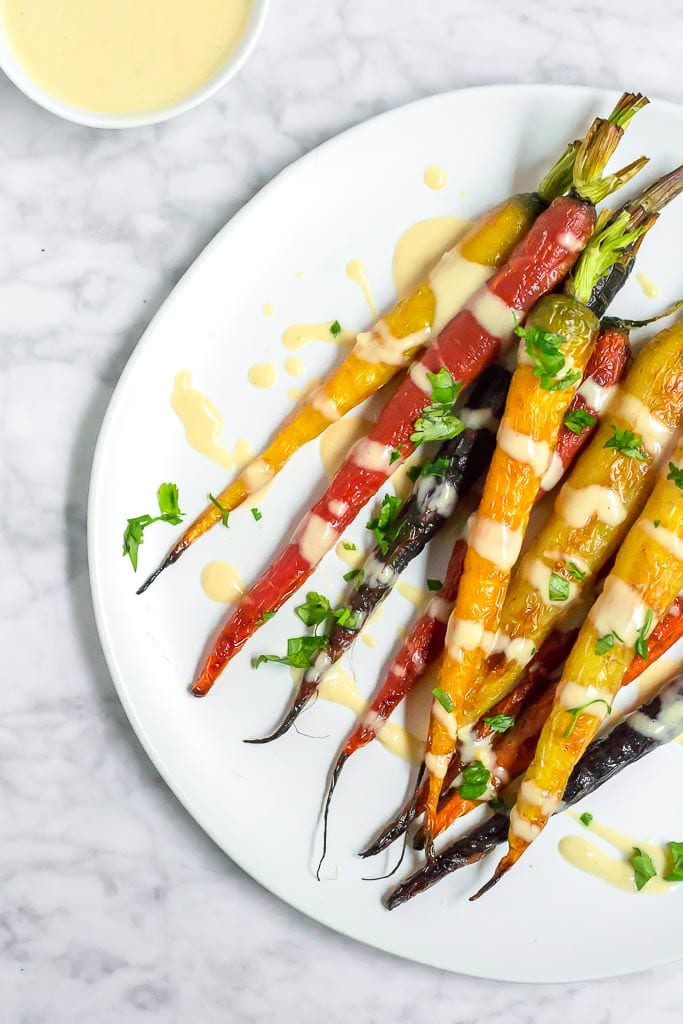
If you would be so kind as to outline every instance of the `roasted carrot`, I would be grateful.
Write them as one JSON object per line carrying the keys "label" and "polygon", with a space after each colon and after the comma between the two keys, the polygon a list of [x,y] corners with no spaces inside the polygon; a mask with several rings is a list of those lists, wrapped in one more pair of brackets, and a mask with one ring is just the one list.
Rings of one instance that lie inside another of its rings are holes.
{"label": "roasted carrot", "polygon": [[[638,355],[613,399],[588,447],[580,457],[556,499],[553,512],[516,569],[504,605],[500,623],[500,633],[519,644],[538,648],[617,550],[641,508],[656,473],[657,460],[669,435],[683,414],[683,367],[680,360],[683,347],[683,324],[678,323],[659,333]],[[466,706],[466,716],[476,720],[516,684],[523,667],[519,662],[495,653],[487,658],[486,668]],[[615,444],[641,429],[639,416],[644,407],[653,422],[663,421],[660,439],[650,434],[641,458],[627,458]]]}
{"label": "roasted carrot", "polygon": [[683,595],[678,595],[667,613],[653,629],[648,638],[646,657],[636,654],[626,671],[622,685],[626,685],[638,677],[647,667],[653,663],[675,644],[683,635]]}
{"label": "roasted carrot", "polygon": [[[683,672],[674,677],[657,696],[645,706],[631,714],[607,734],[590,745],[572,772],[564,794],[564,805],[573,805],[597,789],[617,774],[660,746],[675,739],[683,727]],[[384,901],[388,909],[393,909],[429,888],[455,870],[480,861],[507,837],[509,809],[503,807],[500,811],[441,851],[432,862],[428,862],[391,892]]]}
{"label": "roasted carrot", "polygon": [[[390,592],[400,573],[423,549],[454,511],[458,503],[469,491],[488,465],[495,445],[495,431],[505,402],[511,375],[501,364],[495,364],[484,371],[474,386],[465,409],[458,414],[464,424],[471,424],[456,436],[444,442],[433,459],[425,465],[408,501],[380,528],[381,519],[370,520],[369,527],[375,523],[378,541],[355,576],[355,584],[345,603],[353,628],[336,624],[332,630],[325,648],[318,652],[311,666],[305,673],[291,706],[274,732],[264,739],[247,741],[259,743],[268,742],[284,734],[307,705],[325,674],[343,655],[381,602]],[[400,504],[400,500],[388,498],[390,509],[392,500]]]}
{"label": "roasted carrot", "polygon": [[[563,796],[571,772],[606,717],[634,654],[647,652],[647,639],[654,624],[661,620],[683,588],[683,444],[681,440],[671,460],[666,460],[650,497],[618,553],[613,570],[581,630],[567,662],[532,761],[525,774],[510,818],[509,849],[493,876],[477,895],[484,893],[508,871],[540,833]],[[670,426],[641,406],[638,417],[642,437],[636,438],[641,449],[671,432]],[[623,457],[634,461],[636,455],[624,453]]]}
{"label": "roasted carrot", "polygon": [[399,463],[393,460],[396,451],[405,459],[420,441],[432,435],[426,429],[445,422],[442,405],[434,400],[435,384],[428,375],[438,376],[443,368],[463,387],[478,376],[512,337],[515,322],[522,320],[535,301],[558,284],[572,267],[596,225],[594,207],[588,199],[601,198],[636,173],[643,161],[637,161],[618,174],[599,179],[602,167],[616,146],[622,130],[610,122],[598,121],[579,150],[574,169],[575,195],[555,199],[514,251],[506,264],[469,300],[468,305],[447,324],[419,362],[414,363],[403,384],[385,406],[368,436],[356,444],[322,497],[305,516],[292,541],[245,596],[221,630],[190,691],[199,697],[207,693],[224,667],[262,623],[263,613],[277,610],[309,577],[322,558]]}
{"label": "roasted carrot", "polygon": [[[227,512],[235,509],[276,475],[297,450],[321,434],[328,426],[383,387],[429,343],[506,260],[540,213],[570,186],[578,143],[572,143],[565,150],[540,184],[536,192],[513,195],[479,218],[456,245],[444,255],[428,276],[367,332],[360,333],[350,354],[283,424],[267,447],[228,485],[218,494],[218,502]],[[185,550],[221,519],[221,511],[210,503],[186,529],[160,565],[138,590],[141,594],[164,569],[175,563]],[[644,98],[628,96],[623,98],[610,116],[616,125],[625,127],[633,113],[647,102]]]}
{"label": "roasted carrot", "polygon": [[[573,629],[565,632],[557,631],[549,637],[525,669],[516,687],[490,710],[489,714],[469,728],[467,736],[463,738],[469,751],[460,746],[459,757],[451,760],[444,782],[445,788],[451,784],[467,761],[476,753],[486,763],[493,761],[490,751],[496,751],[495,758],[496,764],[500,763],[496,747],[501,738],[494,732],[493,723],[501,718],[515,718],[542,693],[549,687],[553,674],[565,658],[579,630]],[[373,856],[386,848],[408,828],[413,817],[417,818],[424,810],[428,789],[427,785],[423,783],[416,802],[410,799],[393,820],[388,823],[374,840],[360,853],[361,857]],[[438,810],[447,805],[456,790],[444,790]],[[512,735],[518,736],[519,727],[516,721]],[[509,771],[508,765],[503,764],[503,771]],[[482,758],[482,750],[487,753]]]}

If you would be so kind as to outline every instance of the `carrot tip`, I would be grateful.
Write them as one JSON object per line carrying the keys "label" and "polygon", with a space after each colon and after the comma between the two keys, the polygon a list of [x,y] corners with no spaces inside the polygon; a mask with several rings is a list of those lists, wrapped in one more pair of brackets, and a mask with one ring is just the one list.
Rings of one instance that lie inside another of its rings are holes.
{"label": "carrot tip", "polygon": [[164,570],[174,564],[184,549],[184,547],[177,547],[172,550],[153,572],[149,575],[136,592],[136,596],[145,592]]}
{"label": "carrot tip", "polygon": [[474,894],[468,899],[472,902],[477,900],[495,886],[516,862],[523,851],[513,854],[512,851],[508,851],[507,855],[501,859],[492,877]]}
{"label": "carrot tip", "polygon": [[270,734],[264,737],[244,740],[245,743],[256,745],[260,745],[265,744],[277,739],[286,734],[296,721],[316,692],[316,685],[308,685],[304,682],[296,696],[294,702],[277,728]]}

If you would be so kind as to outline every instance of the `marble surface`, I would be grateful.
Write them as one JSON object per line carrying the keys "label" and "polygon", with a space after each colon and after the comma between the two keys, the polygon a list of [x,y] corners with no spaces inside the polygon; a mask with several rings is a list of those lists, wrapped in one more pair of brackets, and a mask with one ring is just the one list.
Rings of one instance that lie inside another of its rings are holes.
{"label": "marble surface", "polygon": [[560,0],[435,0],[417,5],[384,0],[275,0],[261,43],[240,77],[200,108],[160,127],[110,134],[63,123],[33,105],[3,79],[0,83],[0,224],[0,494],[0,645],[4,655],[0,729],[0,950],[0,1017],[9,1024],[223,1021],[374,1022],[555,1022],[678,1021],[683,963],[619,980],[572,986],[511,986],[456,977],[392,958],[326,931],[264,892],[219,852],[180,807],[147,761],[118,703],[101,654],[90,605],[85,548],[86,497],[93,446],[114,384],[142,330],[178,278],[219,227],[277,171],[321,141],[378,111],[436,92],[483,82],[546,81],[638,88],[654,96],[683,101],[679,69],[683,6],[679,0],[660,3]]}

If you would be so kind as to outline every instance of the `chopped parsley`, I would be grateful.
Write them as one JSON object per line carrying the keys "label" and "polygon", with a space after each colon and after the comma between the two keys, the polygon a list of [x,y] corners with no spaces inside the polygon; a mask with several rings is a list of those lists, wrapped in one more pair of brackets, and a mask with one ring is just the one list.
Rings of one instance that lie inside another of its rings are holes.
{"label": "chopped parsley", "polygon": [[649,855],[638,847],[634,847],[633,853],[629,861],[633,868],[634,872],[634,882],[635,886],[638,891],[642,890],[649,880],[656,876],[657,872]]}
{"label": "chopped parsley", "polygon": [[507,731],[514,725],[515,719],[513,716],[505,714],[497,714],[497,715],[483,718],[485,725],[495,733],[502,733]]}
{"label": "chopped parsley", "polygon": [[613,433],[611,438],[604,445],[604,449],[615,449],[622,455],[640,461],[646,461],[648,457],[642,438],[629,429],[623,429],[617,428],[613,423],[612,428]]}
{"label": "chopped parsley", "polygon": [[257,625],[261,625],[269,621],[275,616],[276,612],[274,611],[264,611],[261,615],[257,621]]}
{"label": "chopped parsley", "polygon": [[586,578],[586,572],[581,570],[572,560],[567,563],[567,570],[574,579],[580,582],[585,582]]}
{"label": "chopped parsley", "polygon": [[337,626],[350,630],[358,630],[359,613],[345,607],[333,611],[333,616]]}
{"label": "chopped parsley", "polygon": [[580,821],[584,826],[589,827],[593,820],[593,815],[589,812],[584,812],[580,817]]}
{"label": "chopped parsley", "polygon": [[326,636],[313,635],[308,636],[289,638],[287,642],[287,652],[286,656],[268,655],[259,655],[254,664],[255,669],[265,662],[274,662],[305,669],[310,667],[317,653],[328,645],[328,640]]}
{"label": "chopped parsley", "polygon": [[260,521],[263,517],[263,516],[259,509],[253,506],[250,511],[255,521]]}
{"label": "chopped parsley", "polygon": [[438,591],[442,589],[443,585],[442,581],[435,579],[427,579],[427,587],[429,591],[433,592]]}
{"label": "chopped parsley", "polygon": [[295,613],[307,627],[315,627],[323,623],[331,615],[332,611],[330,603],[327,597],[316,592],[309,592],[306,597],[306,601],[295,608]]}
{"label": "chopped parsley", "polygon": [[683,490],[683,469],[678,467],[674,462],[670,462],[668,467],[669,471],[667,476],[667,480],[671,480],[679,489]]}
{"label": "chopped parsley", "polygon": [[658,519],[653,521],[653,525],[656,529],[657,528],[661,525],[661,520]]}
{"label": "chopped parsley", "polygon": [[419,444],[429,441],[438,441],[454,438],[465,429],[461,420],[453,414],[452,407],[462,387],[461,382],[455,381],[447,369],[443,366],[436,374],[427,372],[427,377],[431,386],[431,403],[426,406],[414,424],[414,431],[410,438],[413,443]]}
{"label": "chopped parsley", "polygon": [[568,370],[564,375],[560,376],[566,365],[566,359],[560,348],[565,339],[561,334],[549,331],[534,325],[515,328],[515,333],[524,340],[526,353],[534,366],[533,374],[538,378],[542,389],[548,391],[562,390],[577,383],[581,376],[579,370]]}
{"label": "chopped parsley", "polygon": [[409,480],[414,484],[421,474],[421,465],[412,465],[406,470],[406,474]]}
{"label": "chopped parsley", "polygon": [[348,582],[355,581],[356,590],[358,589],[363,585],[364,579],[364,571],[361,567],[347,571],[343,576],[344,581]]}
{"label": "chopped parsley", "polygon": [[336,320],[330,324],[329,330],[331,335],[336,339],[340,333],[342,329],[340,324],[338,320]]}
{"label": "chopped parsley", "polygon": [[647,639],[652,628],[654,620],[654,614],[652,609],[648,608],[642,625],[638,632],[635,644],[635,651],[638,656],[646,661],[649,653]]}
{"label": "chopped parsley", "polygon": [[581,435],[583,430],[596,424],[598,420],[593,415],[582,409],[570,410],[565,414],[563,422],[566,428],[576,435]]}
{"label": "chopped parsley", "polygon": [[357,545],[352,542],[348,542],[344,541],[342,545],[344,550],[351,551],[357,551]]}
{"label": "chopped parsley", "polygon": [[491,775],[490,771],[481,761],[477,760],[467,766],[462,774],[462,782],[458,787],[458,791],[461,797],[466,800],[475,800],[479,798],[486,792]]}
{"label": "chopped parsley", "polygon": [[549,579],[549,597],[551,601],[563,602],[568,600],[570,595],[570,582],[556,572],[551,572]]}
{"label": "chopped parsley", "polygon": [[374,533],[380,552],[385,556],[389,548],[389,544],[398,537],[403,524],[397,517],[403,501],[399,496],[384,495],[379,513],[368,521],[367,528]]}
{"label": "chopped parsley", "polygon": [[454,705],[452,700],[448,693],[438,686],[432,690],[432,693],[435,698],[448,714],[454,710]]}
{"label": "chopped parsley", "polygon": [[616,642],[624,643],[623,639],[614,631],[601,636],[597,639],[595,647],[595,654],[600,656],[603,655],[613,648]]}
{"label": "chopped parsley", "polygon": [[123,536],[123,556],[128,556],[135,572],[137,571],[139,546],[143,543],[143,535],[147,527],[156,522],[163,522],[173,525],[179,525],[185,514],[180,509],[178,488],[176,484],[168,482],[160,485],[157,492],[157,500],[160,514],[156,516],[144,515],[128,519]]}
{"label": "chopped parsley", "polygon": [[421,476],[426,477],[444,477],[450,466],[450,460],[443,457],[438,457],[434,460],[425,462],[421,470]]}
{"label": "chopped parsley", "polygon": [[395,448],[391,450],[390,459],[390,465],[391,465],[402,458],[402,454],[399,448]]}
{"label": "chopped parsley", "polygon": [[671,841],[667,843],[671,857],[672,863],[672,869],[668,874],[664,876],[664,880],[672,882],[677,881],[683,881],[683,842]]}
{"label": "chopped parsley", "polygon": [[579,716],[585,709],[594,704],[599,703],[605,704],[608,714],[611,714],[612,708],[611,704],[603,698],[595,698],[580,706],[565,709],[572,719],[562,738],[569,738],[574,730]]}
{"label": "chopped parsley", "polygon": [[216,507],[220,514],[222,525],[227,528],[229,527],[229,512],[214,495],[209,492],[208,494],[208,498],[212,504]]}

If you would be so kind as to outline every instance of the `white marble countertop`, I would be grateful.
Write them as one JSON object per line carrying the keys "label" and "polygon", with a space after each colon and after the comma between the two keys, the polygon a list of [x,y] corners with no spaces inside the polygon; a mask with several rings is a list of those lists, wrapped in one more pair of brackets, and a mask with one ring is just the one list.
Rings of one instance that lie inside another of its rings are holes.
{"label": "white marble countertop", "polygon": [[680,56],[683,2],[549,0],[438,0],[411,4],[389,0],[274,0],[264,36],[243,73],[211,102],[161,127],[110,134],[64,123],[37,108],[2,79],[0,309],[1,644],[4,655],[0,757],[3,814],[0,830],[0,1017],[9,1024],[118,1024],[125,1022],[252,1021],[344,1024],[348,1021],[562,1022],[679,1021],[683,963],[618,980],[571,986],[512,986],[457,977],[402,961],[347,940],[304,918],[257,886],[213,846],[158,778],[124,718],[102,657],[90,605],[85,548],[86,493],[94,444],[114,383],[146,324],[175,282],[219,227],[278,170],[315,145],[371,114],[438,91],[484,82],[545,81],[637,88],[653,96],[681,101]]}

